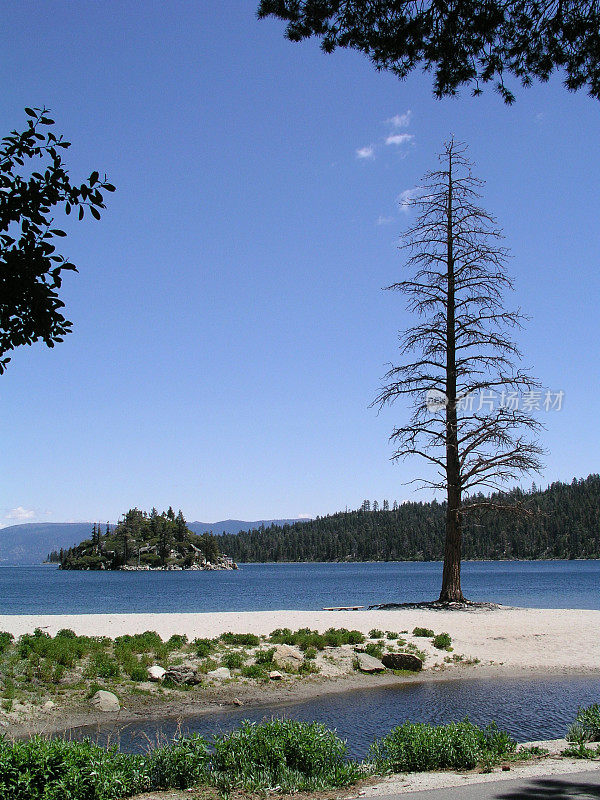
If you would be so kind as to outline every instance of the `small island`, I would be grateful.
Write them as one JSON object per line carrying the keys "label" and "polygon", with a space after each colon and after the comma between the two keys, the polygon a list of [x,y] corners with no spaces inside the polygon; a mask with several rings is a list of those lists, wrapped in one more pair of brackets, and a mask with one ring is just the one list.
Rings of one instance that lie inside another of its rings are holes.
{"label": "small island", "polygon": [[160,513],[154,508],[148,513],[135,508],[129,510],[113,529],[107,522],[105,533],[101,532],[101,524],[94,524],[90,538],[71,548],[49,555],[48,560],[58,562],[61,570],[120,570],[129,571],[146,570],[234,570],[238,568],[236,563],[229,557],[220,553],[216,537],[210,533],[196,534],[189,529],[181,510],[176,514],[170,506],[167,512]]}

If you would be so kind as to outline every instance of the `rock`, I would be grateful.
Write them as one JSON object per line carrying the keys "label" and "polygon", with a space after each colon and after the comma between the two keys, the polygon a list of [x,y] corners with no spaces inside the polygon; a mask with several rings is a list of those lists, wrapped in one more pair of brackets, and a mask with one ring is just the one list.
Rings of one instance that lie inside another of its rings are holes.
{"label": "rock", "polygon": [[303,656],[296,649],[289,645],[283,644],[279,644],[275,646],[275,651],[273,659],[277,664],[285,667],[289,667],[297,669],[303,662]]}
{"label": "rock", "polygon": [[419,671],[422,669],[423,663],[420,658],[412,654],[404,653],[386,653],[382,658],[382,662],[387,668],[395,670],[402,670]]}
{"label": "rock", "polygon": [[158,665],[153,665],[148,668],[148,674],[151,681],[161,681],[164,677],[167,671],[162,667]]}
{"label": "rock", "polygon": [[53,701],[49,700],[44,703],[44,709],[48,709],[49,710],[54,708],[55,707],[55,703]]}
{"label": "rock", "polygon": [[236,706],[243,706],[243,702],[237,698],[235,698],[232,700],[232,704]]}
{"label": "rock", "polygon": [[269,676],[270,680],[280,680],[284,677],[283,676],[279,671],[274,670],[269,673]]}
{"label": "rock", "polygon": [[231,673],[228,667],[220,667],[207,673],[207,676],[214,678],[227,679],[231,677]]}
{"label": "rock", "polygon": [[379,660],[374,657],[367,654],[358,652],[360,653],[356,653],[356,659],[358,663],[358,668],[361,672],[372,673],[381,672],[385,670],[384,664]]}
{"label": "rock", "polygon": [[191,667],[184,665],[177,666],[170,666],[165,672],[163,678],[164,681],[170,681],[176,684],[195,685],[201,683],[201,679],[198,675],[197,671]]}
{"label": "rock", "polygon": [[98,690],[93,696],[90,701],[96,710],[103,712],[114,712],[120,710],[120,705],[118,697],[114,693],[103,690]]}

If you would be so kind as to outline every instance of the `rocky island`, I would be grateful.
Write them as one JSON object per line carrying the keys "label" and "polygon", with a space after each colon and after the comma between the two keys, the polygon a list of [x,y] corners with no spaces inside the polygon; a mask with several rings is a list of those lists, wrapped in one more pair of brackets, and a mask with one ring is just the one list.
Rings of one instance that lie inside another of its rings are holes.
{"label": "rocky island", "polygon": [[148,513],[135,508],[129,510],[114,529],[107,523],[105,533],[101,532],[101,524],[94,524],[90,538],[71,548],[52,554],[51,560],[59,561],[59,569],[70,570],[232,570],[238,568],[236,563],[229,557],[220,553],[216,537],[209,533],[199,535],[189,530],[181,510],[176,514],[170,506],[167,512],[160,513],[154,508]]}

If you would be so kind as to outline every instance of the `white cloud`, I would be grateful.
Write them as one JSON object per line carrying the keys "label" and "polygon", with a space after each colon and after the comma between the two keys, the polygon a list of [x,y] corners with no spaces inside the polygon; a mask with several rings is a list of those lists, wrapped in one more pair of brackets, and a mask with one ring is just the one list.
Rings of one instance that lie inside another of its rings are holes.
{"label": "white cloud", "polygon": [[412,116],[412,112],[409,108],[405,113],[396,115],[385,121],[390,124],[395,128],[399,128],[408,127],[410,123]]}
{"label": "white cloud", "polygon": [[411,143],[414,139],[414,135],[403,133],[405,134],[391,134],[386,138],[385,143],[387,145],[394,145],[399,146]]}
{"label": "white cloud", "polygon": [[312,519],[312,516],[308,514],[299,514],[297,518],[300,519]]}
{"label": "white cloud", "polygon": [[401,212],[407,213],[413,204],[413,201],[419,197],[421,192],[421,187],[414,187],[416,188],[407,189],[401,192],[397,199]]}
{"label": "white cloud", "polygon": [[9,510],[7,514],[6,514],[4,519],[21,521],[35,517],[35,511],[26,509],[21,506],[14,508]]}
{"label": "white cloud", "polygon": [[375,158],[375,150],[373,145],[369,145],[364,147],[356,149],[356,157],[359,159],[371,159],[371,160]]}
{"label": "white cloud", "polygon": [[387,225],[392,223],[393,221],[393,217],[380,215],[377,220],[376,224],[379,225]]}

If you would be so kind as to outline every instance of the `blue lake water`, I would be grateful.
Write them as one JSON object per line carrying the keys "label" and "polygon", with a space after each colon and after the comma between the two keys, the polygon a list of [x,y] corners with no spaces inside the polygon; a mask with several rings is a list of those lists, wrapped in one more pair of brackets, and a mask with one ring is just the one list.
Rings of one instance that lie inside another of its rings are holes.
{"label": "blue lake water", "polygon": [[[325,606],[368,605],[389,602],[409,602],[435,599],[439,593],[442,563],[389,562],[374,563],[246,564],[237,571],[113,572],[62,571],[52,566],[0,567],[0,614],[148,613],[155,612],[193,612],[298,609],[319,609]],[[471,600],[483,600],[521,607],[600,609],[600,561],[464,562],[463,567],[463,591]]]}
{"label": "blue lake water", "polygon": [[409,683],[396,687],[370,689],[323,696],[299,703],[262,708],[238,709],[211,715],[200,715],[179,721],[166,720],[137,723],[124,727],[115,724],[98,728],[90,727],[77,731],[77,736],[91,736],[101,742],[119,739],[121,749],[131,751],[146,749],[147,737],[156,742],[157,732],[171,739],[180,728],[184,733],[196,732],[209,738],[214,734],[234,730],[245,719],[257,722],[273,716],[294,718],[310,722],[319,721],[337,730],[338,735],[347,740],[350,755],[363,758],[373,740],[386,734],[394,727],[408,720],[415,722],[443,723],[468,717],[472,722],[482,725],[495,721],[499,727],[510,732],[518,742],[563,738],[579,707],[599,701],[600,695],[600,682],[597,678],[577,677],[548,679],[471,679],[435,682]]}

